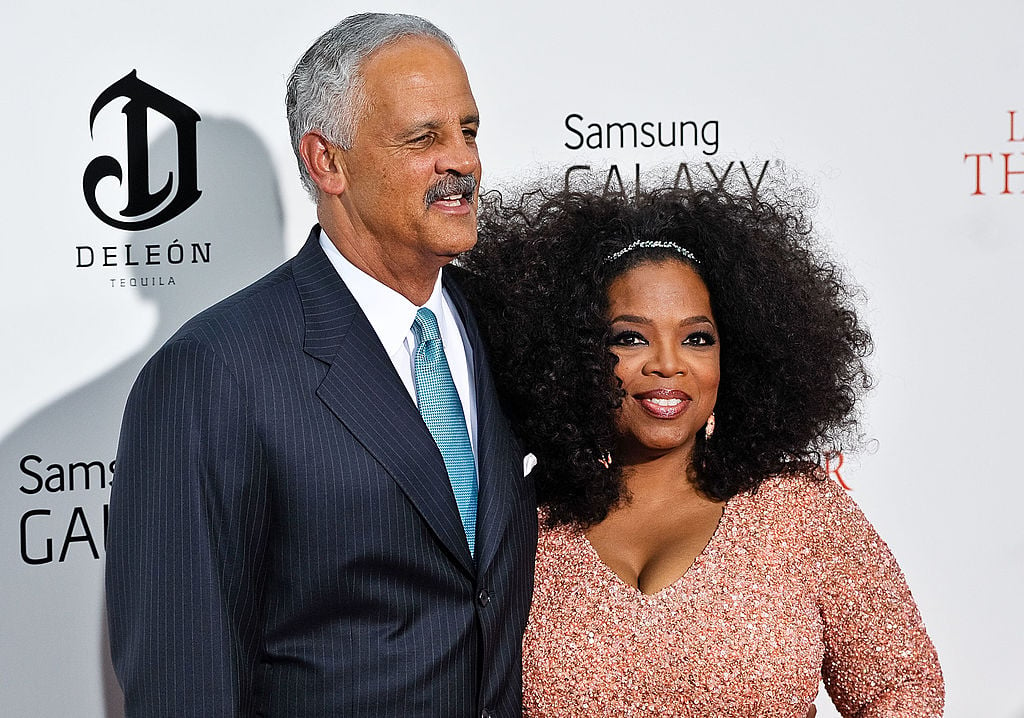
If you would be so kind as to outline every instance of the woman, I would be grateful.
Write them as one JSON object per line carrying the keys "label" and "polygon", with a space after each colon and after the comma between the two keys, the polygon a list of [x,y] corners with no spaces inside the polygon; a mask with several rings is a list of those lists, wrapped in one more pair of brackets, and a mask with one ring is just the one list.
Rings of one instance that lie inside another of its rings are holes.
{"label": "woman", "polygon": [[512,420],[539,461],[534,470],[542,521],[533,607],[524,642],[524,712],[530,716],[779,716],[804,718],[822,680],[843,716],[902,717],[941,716],[944,688],[936,655],[899,568],[853,501],[819,469],[823,454],[857,442],[856,402],[870,382],[863,361],[872,346],[837,267],[815,253],[809,227],[797,209],[776,198],[770,201],[727,193],[666,190],[645,195],[633,203],[588,193],[529,194],[512,210],[493,200],[482,219],[480,244],[464,262],[475,277],[471,286]]}

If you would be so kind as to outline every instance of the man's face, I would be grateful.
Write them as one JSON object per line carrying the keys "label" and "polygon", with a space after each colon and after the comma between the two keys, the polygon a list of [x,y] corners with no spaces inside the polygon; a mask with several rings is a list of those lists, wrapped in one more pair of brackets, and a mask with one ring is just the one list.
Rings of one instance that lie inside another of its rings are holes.
{"label": "man's face", "polygon": [[357,120],[351,149],[341,153],[347,186],[340,197],[354,226],[358,251],[373,251],[393,268],[435,270],[476,243],[476,208],[480,166],[476,137],[480,117],[463,65],[452,50],[435,39],[410,36],[373,52],[362,65],[366,105]]}

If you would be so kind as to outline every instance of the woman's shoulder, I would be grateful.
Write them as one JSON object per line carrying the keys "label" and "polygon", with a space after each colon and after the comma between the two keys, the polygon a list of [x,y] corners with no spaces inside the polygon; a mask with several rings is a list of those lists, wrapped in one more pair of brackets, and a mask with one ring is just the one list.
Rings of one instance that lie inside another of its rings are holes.
{"label": "woman's shoulder", "polygon": [[538,543],[540,547],[565,545],[578,538],[582,530],[575,525],[557,524],[551,524],[550,515],[546,508],[542,506],[537,510],[538,522]]}
{"label": "woman's shoulder", "polygon": [[747,516],[761,523],[773,526],[798,526],[811,535],[834,529],[837,524],[860,523],[864,521],[864,516],[847,491],[829,476],[823,472],[819,474],[786,475],[769,477],[756,490],[739,495],[734,500],[736,513]]}
{"label": "woman's shoulder", "polygon": [[823,473],[819,476],[788,476],[774,477],[764,482],[758,491],[746,495],[747,511],[763,526],[771,526],[775,530],[788,531],[791,536],[799,536],[802,543],[819,556],[860,555],[873,555],[880,551],[886,556],[879,560],[889,564],[891,558],[883,541],[848,491],[836,481]]}
{"label": "woman's shoulder", "polygon": [[538,542],[535,563],[535,596],[542,594],[558,595],[558,592],[571,591],[570,586],[574,583],[587,583],[594,580],[594,556],[582,530],[579,526],[565,524],[551,525],[543,508],[538,511]]}
{"label": "woman's shoulder", "polygon": [[791,509],[801,507],[810,509],[817,507],[821,508],[852,502],[846,490],[828,475],[823,472],[772,476],[762,482],[758,488],[740,495],[739,499],[752,505],[777,508],[784,507]]}

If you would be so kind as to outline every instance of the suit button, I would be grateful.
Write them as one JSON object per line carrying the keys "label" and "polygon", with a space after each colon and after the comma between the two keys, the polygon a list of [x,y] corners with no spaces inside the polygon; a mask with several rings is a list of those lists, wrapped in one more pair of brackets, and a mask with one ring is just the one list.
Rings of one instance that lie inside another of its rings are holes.
{"label": "suit button", "polygon": [[[477,596],[477,600],[478,604],[482,607],[486,607],[489,603],[491,599],[489,592],[485,589],[481,589]],[[484,714],[489,715],[485,709]]]}

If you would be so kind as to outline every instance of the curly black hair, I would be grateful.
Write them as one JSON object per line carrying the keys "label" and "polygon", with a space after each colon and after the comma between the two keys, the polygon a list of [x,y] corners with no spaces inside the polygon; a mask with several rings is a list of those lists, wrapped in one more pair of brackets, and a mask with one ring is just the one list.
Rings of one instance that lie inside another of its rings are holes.
{"label": "curly black hair", "polygon": [[654,240],[683,246],[699,260],[693,266],[708,288],[721,343],[721,378],[715,410],[716,428],[712,440],[698,433],[689,476],[699,490],[714,500],[727,500],[740,492],[754,490],[770,475],[820,472],[821,456],[859,442],[856,402],[872,382],[863,360],[872,350],[871,338],[854,311],[855,292],[846,282],[839,267],[820,252],[802,206],[776,194],[755,196],[719,187],[713,190],[659,189],[630,198],[569,190],[528,192],[511,205],[494,191],[481,200],[479,244],[459,261],[470,272],[465,284],[487,342],[496,383],[514,427],[539,462],[532,474],[549,522],[594,525],[626,498],[620,466],[601,463],[616,444],[615,414],[624,395],[614,371],[616,359],[608,348],[607,288],[613,279],[641,263],[669,259],[686,261],[675,248],[637,248],[609,261],[610,256],[635,241]]}

